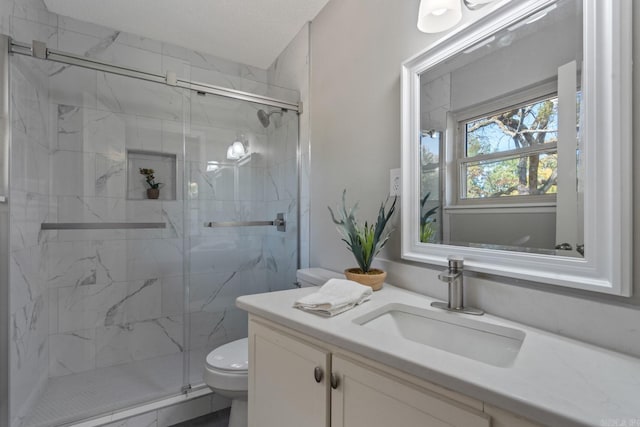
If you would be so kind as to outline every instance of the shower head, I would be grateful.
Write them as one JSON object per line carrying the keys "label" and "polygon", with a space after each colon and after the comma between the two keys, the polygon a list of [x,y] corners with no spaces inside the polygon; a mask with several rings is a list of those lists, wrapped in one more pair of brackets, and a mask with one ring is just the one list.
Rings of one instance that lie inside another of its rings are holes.
{"label": "shower head", "polygon": [[283,111],[276,110],[268,113],[264,110],[260,109],[259,111],[258,109],[257,115],[258,119],[263,126],[263,127],[267,128],[270,124],[270,116],[274,114],[283,114]]}

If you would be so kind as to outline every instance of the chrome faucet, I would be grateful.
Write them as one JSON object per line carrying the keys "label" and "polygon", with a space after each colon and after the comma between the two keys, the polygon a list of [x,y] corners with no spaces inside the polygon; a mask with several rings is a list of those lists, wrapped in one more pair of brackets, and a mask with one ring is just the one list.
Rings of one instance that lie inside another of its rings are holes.
{"label": "chrome faucet", "polygon": [[457,256],[448,256],[448,269],[438,274],[438,279],[448,284],[448,303],[438,302],[432,302],[431,306],[449,311],[465,313],[465,314],[480,315],[484,314],[484,311],[476,308],[468,307],[464,307],[464,291],[463,274],[464,258]]}

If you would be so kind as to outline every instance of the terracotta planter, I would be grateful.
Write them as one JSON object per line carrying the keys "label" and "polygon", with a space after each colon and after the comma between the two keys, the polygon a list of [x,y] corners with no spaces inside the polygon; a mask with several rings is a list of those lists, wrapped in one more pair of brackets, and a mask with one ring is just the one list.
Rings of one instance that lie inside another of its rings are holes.
{"label": "terracotta planter", "polygon": [[385,271],[378,269],[372,269],[367,273],[362,273],[362,269],[358,268],[345,269],[344,273],[347,279],[354,281],[363,285],[370,286],[374,292],[381,289],[386,278],[387,274]]}
{"label": "terracotta planter", "polygon": [[147,190],[147,195],[148,199],[158,199],[159,197],[159,189],[150,188],[148,189]]}

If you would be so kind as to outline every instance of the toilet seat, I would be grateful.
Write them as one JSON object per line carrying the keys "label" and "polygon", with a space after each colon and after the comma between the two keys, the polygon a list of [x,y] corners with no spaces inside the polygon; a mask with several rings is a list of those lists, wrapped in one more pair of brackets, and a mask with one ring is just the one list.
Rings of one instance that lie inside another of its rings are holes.
{"label": "toilet seat", "polygon": [[207,355],[204,376],[204,380],[207,385],[213,389],[243,392],[248,391],[248,338],[244,338],[226,344],[215,349]]}
{"label": "toilet seat", "polygon": [[235,373],[243,371],[248,371],[248,338],[243,338],[238,340],[225,344],[215,349],[208,354],[206,358],[206,364],[209,368],[226,372],[231,372]]}

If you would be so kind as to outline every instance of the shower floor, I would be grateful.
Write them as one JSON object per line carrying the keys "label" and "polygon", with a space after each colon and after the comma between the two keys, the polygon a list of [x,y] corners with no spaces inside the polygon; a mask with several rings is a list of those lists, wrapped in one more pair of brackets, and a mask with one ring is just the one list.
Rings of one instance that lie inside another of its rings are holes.
{"label": "shower floor", "polygon": [[[44,427],[55,426],[113,412],[122,408],[126,408],[179,393],[182,386],[182,354],[178,354],[109,367],[60,377],[50,378],[40,398],[31,412],[24,421],[23,427]],[[205,351],[191,351],[190,357],[191,367],[190,384],[195,385],[203,383],[200,366],[204,366]]]}

